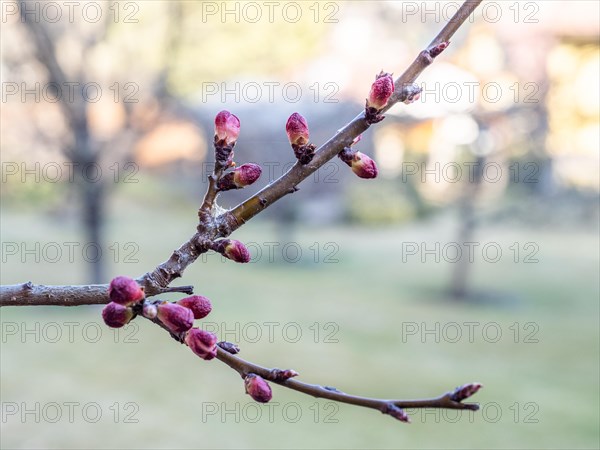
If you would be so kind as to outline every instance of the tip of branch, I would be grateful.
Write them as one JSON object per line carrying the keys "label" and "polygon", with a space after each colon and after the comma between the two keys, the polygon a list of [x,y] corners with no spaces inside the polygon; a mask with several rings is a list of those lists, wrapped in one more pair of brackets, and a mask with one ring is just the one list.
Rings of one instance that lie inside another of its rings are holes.
{"label": "tip of branch", "polygon": [[[471,383],[463,385],[458,387],[451,393],[450,397],[453,401],[457,402],[461,402],[477,393],[483,386],[481,383],[474,382],[476,383]],[[478,405],[470,405],[475,406],[475,410],[479,409]]]}

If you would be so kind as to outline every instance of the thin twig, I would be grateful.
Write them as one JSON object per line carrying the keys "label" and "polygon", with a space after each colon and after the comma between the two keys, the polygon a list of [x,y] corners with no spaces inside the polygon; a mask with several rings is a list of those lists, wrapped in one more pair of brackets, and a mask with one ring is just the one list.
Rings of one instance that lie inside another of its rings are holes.
{"label": "thin twig", "polygon": [[[391,405],[401,408],[436,408],[478,410],[480,405],[473,403],[464,403],[454,400],[457,390],[447,392],[439,397],[427,399],[407,400],[378,399],[351,395],[331,387],[305,383],[293,378],[281,381],[274,376],[274,369],[269,369],[245,360],[218,347],[217,352],[217,358],[239,373],[242,378],[251,373],[259,375],[263,378],[272,382],[317,398],[323,398],[343,403],[375,409],[386,413]],[[475,391],[481,387],[478,382],[471,385],[478,385]]]}

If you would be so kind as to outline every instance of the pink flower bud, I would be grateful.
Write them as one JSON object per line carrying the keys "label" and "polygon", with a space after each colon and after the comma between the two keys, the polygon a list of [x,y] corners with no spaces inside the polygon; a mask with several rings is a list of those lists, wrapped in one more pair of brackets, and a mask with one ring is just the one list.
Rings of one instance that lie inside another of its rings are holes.
{"label": "pink flower bud", "polygon": [[237,168],[233,171],[234,177],[234,182],[237,186],[241,187],[250,185],[257,181],[262,174],[262,170],[260,166],[256,164],[248,163]]}
{"label": "pink flower bud", "polygon": [[217,338],[214,334],[198,328],[193,328],[186,333],[185,342],[188,347],[197,355],[203,359],[210,360],[216,357],[217,351],[216,342],[217,344]]}
{"label": "pink flower bud", "polygon": [[169,302],[164,302],[158,306],[157,318],[173,333],[181,333],[187,331],[193,326],[194,318],[193,312],[188,308]]}
{"label": "pink flower bud", "polygon": [[250,261],[250,254],[248,250],[242,242],[235,240],[226,239],[218,241],[215,250],[220,253],[227,258],[239,263],[246,263]]}
{"label": "pink flower bud", "polygon": [[256,164],[248,163],[237,168],[232,172],[230,172],[221,178],[218,183],[218,190],[225,191],[233,189],[239,189],[252,184],[261,176],[262,170],[260,166]]}
{"label": "pink flower bud", "polygon": [[261,403],[265,403],[269,402],[272,398],[272,391],[268,383],[261,377],[255,374],[250,373],[246,376],[244,380],[245,387],[246,393],[250,395],[254,400]]}
{"label": "pink flower bud", "polygon": [[357,151],[353,156],[350,165],[352,170],[357,176],[361,178],[368,179],[376,178],[378,174],[378,170],[375,162],[371,158],[366,155],[362,153]]}
{"label": "pink flower bud", "polygon": [[394,91],[394,81],[392,75],[387,73],[381,72],[377,77],[371,88],[367,102],[367,107],[373,108],[377,110],[383,109],[387,104],[389,99]]}
{"label": "pink flower bud", "polygon": [[230,146],[234,145],[239,135],[240,129],[240,123],[239,119],[228,111],[220,111],[215,118],[215,135],[217,141],[223,141],[226,145]]}
{"label": "pink flower bud", "polygon": [[195,319],[201,319],[207,316],[211,312],[212,308],[211,302],[208,298],[198,295],[194,295],[177,301],[177,304],[189,309],[192,311]]}
{"label": "pink flower bud", "polygon": [[142,315],[146,318],[151,320],[155,318],[156,318],[158,311],[156,305],[151,303],[144,303],[142,311]]}
{"label": "pink flower bud", "polygon": [[107,326],[114,328],[118,328],[122,327],[128,323],[132,319],[134,315],[132,309],[128,307],[115,302],[110,302],[103,308],[102,315],[103,319]]}
{"label": "pink flower bud", "polygon": [[144,299],[145,295],[143,290],[136,281],[128,277],[122,276],[118,276],[111,281],[109,286],[108,293],[111,301],[123,305],[129,305]]}
{"label": "pink flower bud", "polygon": [[306,145],[309,141],[309,132],[308,125],[304,117],[295,111],[288,119],[286,126],[286,131],[290,144],[298,146]]}

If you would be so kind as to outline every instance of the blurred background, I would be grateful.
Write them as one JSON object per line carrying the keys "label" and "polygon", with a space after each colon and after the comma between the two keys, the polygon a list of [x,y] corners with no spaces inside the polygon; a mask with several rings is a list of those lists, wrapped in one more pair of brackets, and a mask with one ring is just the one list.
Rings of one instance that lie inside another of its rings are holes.
{"label": "blurred background", "polygon": [[[413,425],[406,426],[373,411],[314,399],[275,386],[273,403],[258,406],[245,395],[240,377],[218,362],[203,363],[141,319],[116,332],[103,326],[99,307],[1,309],[1,448],[599,448],[599,393],[599,5],[588,1],[485,1],[418,81],[425,91],[414,105],[395,105],[384,121],[367,132],[356,148],[376,159],[381,175],[375,180],[359,180],[340,160],[333,160],[289,195],[233,235],[248,245],[254,261],[241,267],[210,253],[188,269],[179,284],[190,284],[213,301],[213,313],[202,322],[222,339],[239,342],[244,357],[269,367],[295,368],[304,379],[363,396],[405,398],[437,395],[465,382],[480,381],[486,387],[473,399],[483,405],[479,413],[428,410],[412,412]],[[155,267],[192,234],[212,161],[213,116],[223,108],[237,114],[242,124],[235,161],[260,163],[264,174],[255,186],[221,196],[219,205],[228,209],[281,175],[295,162],[284,130],[286,118],[296,110],[308,118],[312,141],[318,146],[360,111],[375,75],[382,69],[399,75],[458,8],[459,2],[344,1],[304,2],[203,2],[199,1],[3,2],[2,7],[1,201],[2,283],[73,284],[107,282],[116,275],[137,276]]]}

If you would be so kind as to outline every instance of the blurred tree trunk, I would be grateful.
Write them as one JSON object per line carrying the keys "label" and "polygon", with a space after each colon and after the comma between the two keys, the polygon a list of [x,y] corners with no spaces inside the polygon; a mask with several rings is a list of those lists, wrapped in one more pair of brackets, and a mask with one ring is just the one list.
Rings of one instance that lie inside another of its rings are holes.
{"label": "blurred tree trunk", "polygon": [[106,266],[105,261],[108,249],[104,244],[104,236],[103,231],[105,219],[105,192],[102,184],[98,183],[83,182],[81,186],[82,217],[83,231],[85,245],[91,245],[96,248],[94,252],[90,250],[87,254],[89,267],[88,278],[92,284],[99,284],[106,281]]}
{"label": "blurred tree trunk", "polygon": [[[87,101],[80,90],[70,100],[67,95],[62,95],[59,103],[69,129],[71,141],[63,146],[63,152],[66,158],[74,167],[75,178],[73,186],[77,191],[80,203],[78,208],[83,245],[86,249],[85,257],[89,267],[87,281],[94,284],[106,282],[106,265],[108,250],[104,241],[104,226],[106,214],[106,200],[110,186],[103,176],[96,178],[92,171],[99,165],[101,155],[109,154],[112,148],[129,148],[144,131],[152,126],[154,122],[133,128],[130,123],[114,135],[109,142],[101,143],[94,139],[90,130]],[[73,64],[68,67],[62,65],[57,53],[56,42],[60,42],[54,34],[61,28],[48,29],[34,14],[27,14],[27,11],[32,11],[36,2],[24,1],[18,3],[22,22],[30,34],[35,53],[35,57],[46,69],[49,82],[63,88],[76,81],[78,86],[85,85],[89,78],[85,59],[80,60],[79,65]],[[173,1],[168,4],[169,18],[164,50],[165,63],[163,68],[152,74],[155,81],[151,96],[179,116],[193,117],[191,112],[169,93],[167,85],[168,72],[176,65],[175,55],[181,40],[182,3]],[[104,19],[93,35],[78,36],[78,40],[83,46],[82,54],[86,54],[106,37],[110,22],[110,14],[105,14]],[[63,33],[77,33],[76,28],[62,29]],[[131,115],[130,105],[125,103],[126,114]],[[158,113],[154,120],[161,120]]]}
{"label": "blurred tree trunk", "polygon": [[[460,222],[456,242],[462,249],[465,242],[472,242],[476,227],[476,221],[475,212],[477,199],[481,186],[486,158],[480,156],[475,159],[476,164],[473,171],[473,177],[468,179],[464,191],[459,207],[459,211]],[[457,300],[465,300],[468,296],[468,284],[472,263],[467,255],[466,257],[464,253],[454,266],[451,278],[450,294],[452,299]]]}

